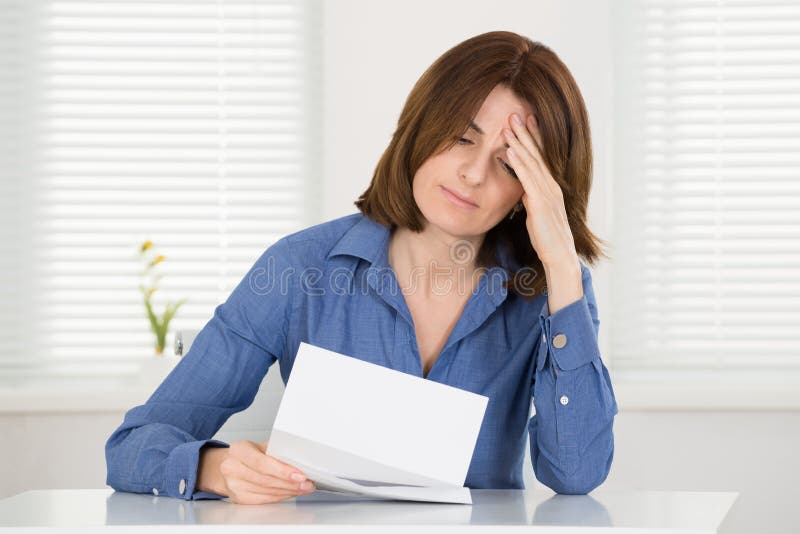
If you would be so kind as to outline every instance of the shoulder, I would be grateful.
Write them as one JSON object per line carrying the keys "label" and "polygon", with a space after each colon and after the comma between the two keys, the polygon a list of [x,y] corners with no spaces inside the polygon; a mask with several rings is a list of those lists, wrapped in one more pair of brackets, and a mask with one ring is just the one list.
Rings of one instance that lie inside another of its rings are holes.
{"label": "shoulder", "polygon": [[362,213],[358,212],[313,225],[286,235],[275,242],[273,246],[287,252],[290,256],[291,262],[305,266],[323,266],[329,253],[348,231],[365,217]]}
{"label": "shoulder", "polygon": [[305,243],[313,242],[317,244],[330,244],[329,249],[352,227],[365,217],[360,212],[358,213],[350,214],[317,224],[286,235],[282,239],[286,240],[288,245],[293,246],[299,246]]}

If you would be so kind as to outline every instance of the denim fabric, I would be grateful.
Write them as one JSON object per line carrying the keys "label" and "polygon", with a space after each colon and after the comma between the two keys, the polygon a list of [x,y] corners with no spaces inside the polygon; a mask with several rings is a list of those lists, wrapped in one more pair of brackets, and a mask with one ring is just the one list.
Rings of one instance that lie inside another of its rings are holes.
{"label": "denim fabric", "polygon": [[[277,361],[283,381],[287,381],[301,341],[423,378],[412,318],[388,258],[389,229],[356,212],[288,235],[268,247],[197,335],[189,351],[143,405],[131,408],[106,442],[107,484],[120,491],[151,492],[183,499],[214,499],[222,496],[195,490],[199,452],[203,446],[223,447],[229,444],[212,438],[230,416],[250,406],[270,366]],[[583,297],[550,315],[545,294],[527,301],[501,287],[508,274],[503,266],[519,267],[503,248],[498,248],[499,264],[483,274],[426,379],[488,396],[489,400],[465,482],[469,488],[523,488],[523,463],[527,438],[535,477],[557,493],[586,494],[602,483],[608,475],[613,457],[613,419],[618,410],[609,374],[602,361],[597,342],[599,322],[590,271],[581,260]]]}

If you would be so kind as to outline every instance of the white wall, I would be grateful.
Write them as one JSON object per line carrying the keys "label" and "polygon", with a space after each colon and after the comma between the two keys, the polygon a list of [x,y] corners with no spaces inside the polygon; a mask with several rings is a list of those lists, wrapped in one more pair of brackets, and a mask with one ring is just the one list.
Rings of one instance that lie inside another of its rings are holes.
{"label": "white wall", "polygon": [[[590,114],[595,156],[594,187],[590,207],[590,224],[600,237],[609,238],[611,177],[612,71],[607,19],[608,0],[572,2],[452,1],[425,2],[414,0],[404,2],[337,0],[324,3],[325,109],[320,121],[324,133],[322,191],[326,206],[318,222],[356,211],[353,202],[369,183],[374,167],[388,142],[403,103],[415,80],[438,55],[469,36],[499,28],[516,31],[551,46],[571,69],[582,90]],[[800,470],[796,451],[800,450],[800,416],[797,412],[757,411],[638,411],[623,403],[615,424],[616,448],[614,464],[606,486],[625,488],[741,491],[742,495],[725,523],[723,533],[790,532],[799,522],[789,517],[788,511],[798,493],[793,478]],[[105,413],[71,413],[0,414],[0,498],[30,488],[104,487],[105,473],[103,446],[107,437],[121,421],[123,410]],[[252,408],[230,419],[216,437],[229,442],[238,439],[264,440],[282,386],[275,367],[269,374]],[[601,320],[600,341],[606,363],[614,365],[606,349],[607,264],[593,269]],[[534,482],[529,462],[526,466],[527,484],[548,491]]]}

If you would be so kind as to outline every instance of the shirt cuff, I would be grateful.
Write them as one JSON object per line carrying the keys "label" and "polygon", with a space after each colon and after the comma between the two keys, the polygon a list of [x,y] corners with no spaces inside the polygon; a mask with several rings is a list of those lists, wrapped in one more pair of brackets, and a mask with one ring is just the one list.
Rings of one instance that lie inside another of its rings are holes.
{"label": "shirt cuff", "polygon": [[164,487],[168,496],[186,500],[211,499],[222,499],[226,496],[208,492],[195,491],[199,461],[199,451],[205,445],[220,447],[229,447],[227,443],[217,440],[210,439],[189,442],[178,445],[168,455],[165,466],[165,476]]}
{"label": "shirt cuff", "polygon": [[590,311],[585,293],[581,298],[550,315],[548,303],[546,299],[539,317],[542,330],[542,342],[537,364],[538,371],[543,368],[548,351],[560,370],[572,370],[591,362],[601,356],[597,340],[597,332]]}

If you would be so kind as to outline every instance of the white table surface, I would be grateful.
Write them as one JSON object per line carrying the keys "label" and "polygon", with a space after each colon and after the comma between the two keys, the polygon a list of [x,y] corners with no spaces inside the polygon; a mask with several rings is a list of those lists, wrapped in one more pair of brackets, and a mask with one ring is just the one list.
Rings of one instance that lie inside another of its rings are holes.
{"label": "white table surface", "polygon": [[0,500],[0,533],[27,527],[24,532],[45,531],[80,532],[103,530],[142,532],[142,525],[148,525],[147,532],[195,532],[217,530],[230,534],[241,532],[311,531],[338,532],[394,532],[407,531],[410,525],[423,526],[425,530],[453,531],[467,529],[472,532],[524,527],[527,532],[568,534],[609,532],[675,534],[715,533],[738,496],[735,492],[644,491],[605,490],[601,487],[588,495],[563,495],[531,490],[471,490],[473,505],[441,504],[351,498],[319,490],[309,495],[277,503],[261,505],[236,505],[226,499],[188,501],[162,496],[117,492],[111,489],[31,490]]}

